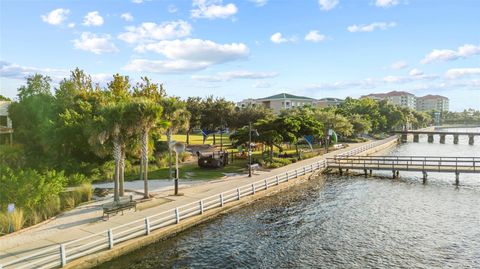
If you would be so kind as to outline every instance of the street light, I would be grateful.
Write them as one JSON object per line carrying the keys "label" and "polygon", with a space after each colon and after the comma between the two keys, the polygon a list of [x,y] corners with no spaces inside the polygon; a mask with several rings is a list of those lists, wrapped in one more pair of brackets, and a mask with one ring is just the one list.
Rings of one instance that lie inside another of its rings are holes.
{"label": "street light", "polygon": [[178,195],[178,189],[179,171],[178,164],[179,154],[183,152],[185,149],[185,144],[180,142],[176,142],[172,147],[176,154],[175,172],[175,180],[174,178],[175,186],[174,195]]}
{"label": "street light", "polygon": [[252,130],[251,122],[249,122],[249,143],[248,147],[249,163],[249,177],[252,177],[252,151],[251,147],[252,141],[252,132],[253,130],[258,137],[258,133],[256,129]]}

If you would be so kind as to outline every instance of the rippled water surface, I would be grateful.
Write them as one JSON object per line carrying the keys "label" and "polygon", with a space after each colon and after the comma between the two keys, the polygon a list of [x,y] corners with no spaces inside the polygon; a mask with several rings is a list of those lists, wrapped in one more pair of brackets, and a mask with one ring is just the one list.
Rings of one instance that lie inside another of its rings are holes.
{"label": "rippled water surface", "polygon": [[[265,198],[249,206],[183,232],[175,237],[149,246],[103,265],[98,268],[306,268],[480,268],[480,175],[462,175],[460,188],[453,186],[454,174],[430,174],[428,185],[422,185],[417,173],[401,173],[401,179],[392,180],[379,174],[374,178],[328,176],[324,179],[320,178],[274,196]],[[460,140],[460,145],[446,144],[430,143],[422,142],[405,144],[392,151],[391,155],[435,155],[480,156],[480,141],[470,147],[465,140]]]}

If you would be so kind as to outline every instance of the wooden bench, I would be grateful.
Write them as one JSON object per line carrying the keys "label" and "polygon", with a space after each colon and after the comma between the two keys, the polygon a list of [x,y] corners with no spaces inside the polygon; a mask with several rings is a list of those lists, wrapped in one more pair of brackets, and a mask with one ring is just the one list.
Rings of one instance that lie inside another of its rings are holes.
{"label": "wooden bench", "polygon": [[260,167],[258,163],[254,163],[256,164],[250,164],[252,165],[247,164],[247,168],[251,168],[252,171],[255,171],[259,169]]}
{"label": "wooden bench", "polygon": [[117,214],[118,212],[122,212],[122,216],[124,211],[125,210],[129,210],[133,208],[136,212],[136,206],[137,202],[133,200],[132,196],[128,197],[121,197],[119,201],[117,202],[108,203],[103,205],[103,218],[104,220],[106,215],[108,220],[111,214]]}

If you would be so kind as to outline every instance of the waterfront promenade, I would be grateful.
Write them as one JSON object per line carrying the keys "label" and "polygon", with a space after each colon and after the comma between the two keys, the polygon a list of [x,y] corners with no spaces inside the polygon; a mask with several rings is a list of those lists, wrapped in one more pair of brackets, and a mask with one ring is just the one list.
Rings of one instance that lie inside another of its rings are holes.
{"label": "waterfront promenade", "polygon": [[54,220],[44,227],[40,225],[26,231],[0,238],[0,264],[23,257],[50,247],[58,245],[65,242],[84,237],[127,223],[169,210],[177,208],[189,203],[254,182],[271,177],[275,175],[307,165],[322,161],[329,157],[364,146],[372,142],[364,142],[366,143],[352,144],[346,148],[334,151],[327,154],[299,162],[280,168],[269,171],[259,172],[251,178],[246,175],[241,175],[223,180],[218,180],[181,189],[182,196],[171,196],[171,191],[164,191],[157,195],[169,201],[160,205],[135,212],[127,212],[123,215],[118,215],[111,218],[107,221],[101,221],[101,210],[100,206],[97,210],[91,210],[85,217],[80,214],[77,219],[71,218],[70,223],[62,223],[56,226]]}

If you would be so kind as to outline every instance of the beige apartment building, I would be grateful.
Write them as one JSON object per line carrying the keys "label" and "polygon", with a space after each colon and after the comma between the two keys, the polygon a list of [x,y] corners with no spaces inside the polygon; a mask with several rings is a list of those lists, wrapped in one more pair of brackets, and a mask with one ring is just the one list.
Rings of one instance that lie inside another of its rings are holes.
{"label": "beige apartment building", "polygon": [[416,109],[419,111],[436,111],[440,112],[449,110],[449,99],[446,97],[438,95],[425,95],[427,96],[419,97],[417,98],[417,102]]}
{"label": "beige apartment building", "polygon": [[271,109],[276,113],[278,113],[282,110],[287,109],[309,105],[314,106],[317,100],[312,98],[302,96],[298,96],[290,94],[284,93],[279,94],[263,98],[255,99],[246,99],[239,102],[237,104],[238,107],[243,108],[249,106],[263,105],[264,106]]}
{"label": "beige apartment building", "polygon": [[342,99],[329,97],[325,98],[322,98],[316,101],[316,106],[320,108],[323,108],[331,106],[338,106],[344,102],[346,100]]}
{"label": "beige apartment building", "polygon": [[415,95],[412,94],[407,92],[401,91],[390,91],[392,92],[384,93],[378,93],[366,95],[365,95],[360,98],[370,98],[376,100],[387,100],[391,102],[393,104],[403,107],[407,107],[412,109],[416,109],[417,105],[416,104],[416,99]]}

